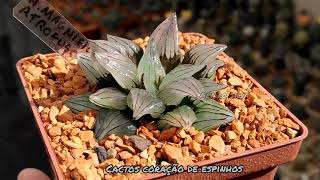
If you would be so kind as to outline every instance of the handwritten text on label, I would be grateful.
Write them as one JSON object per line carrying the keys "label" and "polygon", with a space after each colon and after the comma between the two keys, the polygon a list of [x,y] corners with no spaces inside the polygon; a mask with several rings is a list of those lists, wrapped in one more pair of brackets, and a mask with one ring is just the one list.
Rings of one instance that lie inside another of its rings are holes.
{"label": "handwritten text on label", "polygon": [[52,49],[60,54],[64,56],[75,56],[78,51],[82,51],[88,48],[88,42],[85,36],[79,32],[76,28],[74,28],[70,22],[58,12],[45,0],[22,0],[14,9],[14,16],[22,23],[27,27],[35,34]]}

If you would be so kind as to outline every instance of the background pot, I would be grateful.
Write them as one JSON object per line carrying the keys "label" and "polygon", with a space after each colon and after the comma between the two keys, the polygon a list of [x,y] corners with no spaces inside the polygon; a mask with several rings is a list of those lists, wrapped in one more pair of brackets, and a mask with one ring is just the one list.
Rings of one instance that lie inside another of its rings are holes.
{"label": "background pot", "polygon": [[[244,165],[244,171],[241,173],[198,173],[192,174],[186,172],[169,176],[165,176],[165,174],[154,174],[143,177],[145,179],[161,178],[168,179],[193,179],[197,178],[202,179],[223,179],[238,178],[240,177],[244,179],[273,179],[277,169],[277,166],[294,160],[297,156],[302,142],[306,137],[308,133],[306,126],[299,120],[264,88],[255,80],[249,74],[245,75],[262,91],[271,97],[278,106],[286,111],[289,119],[291,119],[301,127],[299,131],[299,136],[284,142],[276,143],[269,145],[226,156],[216,158],[212,160],[207,160],[192,164],[200,166],[209,165]],[[23,75],[22,67],[22,63],[31,59],[33,57],[27,57],[19,60],[16,66],[21,80],[26,93],[38,127],[45,145],[56,180],[57,179],[65,179],[63,173],[59,167],[59,163],[55,153],[51,145],[46,131],[37,109],[37,107],[27,87],[26,81]],[[205,37],[204,35],[196,33],[190,33],[188,35]],[[48,54],[45,56],[57,56],[57,54]],[[234,66],[238,66],[236,62]],[[238,67],[243,71],[243,68]]]}

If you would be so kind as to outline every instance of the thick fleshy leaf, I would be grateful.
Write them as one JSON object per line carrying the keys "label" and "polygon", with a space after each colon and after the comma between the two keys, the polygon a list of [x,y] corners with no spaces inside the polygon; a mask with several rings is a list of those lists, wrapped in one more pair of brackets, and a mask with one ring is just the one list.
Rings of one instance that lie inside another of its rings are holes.
{"label": "thick fleshy leaf", "polygon": [[138,68],[138,77],[140,81],[141,79],[140,85],[143,82],[145,89],[149,91],[149,92],[156,93],[158,92],[158,87],[162,79],[165,75],[165,71],[160,61],[159,55],[153,40],[151,39],[146,50],[139,63]]}
{"label": "thick fleshy leaf", "polygon": [[191,127],[191,126],[196,120],[196,116],[194,112],[191,108],[186,105],[184,105],[177,108],[172,111],[167,113],[163,116],[162,116],[158,122],[158,128],[163,129],[165,129],[172,126],[176,127],[180,127],[184,128]]}
{"label": "thick fleshy leaf", "polygon": [[[112,42],[105,40],[89,40],[89,44],[90,48],[91,51],[97,53],[106,53],[106,52],[114,54],[120,54],[121,52],[114,42]],[[124,54],[126,54],[125,52]]]}
{"label": "thick fleshy leaf", "polygon": [[95,56],[101,66],[105,68],[108,72],[110,72],[113,77],[121,87],[127,90],[129,90],[132,88],[136,87],[139,83],[138,79],[137,78],[137,68],[135,64],[126,56],[120,54],[102,53],[95,53]]}
{"label": "thick fleshy leaf", "polygon": [[135,64],[138,64],[141,57],[143,53],[143,50],[136,44],[133,41],[123,38],[111,35],[108,34],[107,37],[108,41],[113,42],[119,47],[121,53],[126,53]]}
{"label": "thick fleshy leaf", "polygon": [[224,62],[220,60],[216,60],[214,61],[210,64],[206,66],[208,67],[206,71],[203,72],[207,74],[205,76],[210,79],[214,79],[214,78],[216,74],[216,72],[218,68],[223,66],[224,64]]}
{"label": "thick fleshy leaf", "polygon": [[214,80],[206,78],[200,78],[199,80],[202,84],[204,88],[206,94],[210,94],[216,91],[222,90],[222,89],[226,88],[226,85],[222,84],[221,84],[214,82]]}
{"label": "thick fleshy leaf", "polygon": [[120,110],[125,110],[127,107],[127,95],[123,92],[116,88],[110,87],[106,88],[104,88],[99,90],[93,94],[91,96],[90,94],[89,100],[93,103],[101,107],[106,108]]}
{"label": "thick fleshy leaf", "polygon": [[122,112],[120,111],[108,109],[104,109],[99,111],[98,112],[95,127],[95,133],[97,140],[101,140],[102,139],[107,135],[113,134],[120,135],[134,135],[136,132],[136,126],[134,122]]}
{"label": "thick fleshy leaf", "polygon": [[64,102],[64,103],[72,112],[77,113],[89,110],[96,109],[94,110],[98,110],[101,108],[97,106],[89,101],[89,96],[92,94],[88,93],[87,94],[76,96],[73,97],[65,101]]}
{"label": "thick fleshy leaf", "polygon": [[99,46],[98,45],[95,41],[89,40],[88,43],[89,41],[90,51],[90,58],[92,62],[92,65],[96,71],[96,72],[100,74],[100,76],[104,76],[103,77],[110,73],[104,68],[99,64],[95,56],[95,53],[99,52],[100,53],[108,52],[106,51]]}
{"label": "thick fleshy leaf", "polygon": [[158,96],[166,105],[176,105],[180,104],[183,99],[184,98],[188,96],[189,97],[193,97],[197,99],[202,100],[203,97],[202,97],[204,90],[202,85],[201,82],[196,79],[192,77],[188,77],[190,78],[177,79],[179,80],[174,81],[164,88],[159,91]]}
{"label": "thick fleshy leaf", "polygon": [[222,105],[215,101],[210,99],[208,99],[203,102],[201,102],[196,106],[195,111],[195,112],[197,119],[192,126],[196,128],[205,132],[206,132],[214,128],[216,128],[224,124],[226,124],[230,122],[234,119],[234,115],[232,111],[230,111],[227,107]]}
{"label": "thick fleshy leaf", "polygon": [[[91,84],[97,85],[106,77],[101,76],[101,74],[97,72],[93,65],[92,60],[91,62],[90,54],[88,53],[80,53],[78,56],[78,63],[80,67],[84,72],[88,80]],[[107,75],[108,74],[104,75],[107,76]]]}
{"label": "thick fleshy leaf", "polygon": [[183,63],[190,64],[210,64],[217,56],[220,52],[224,51],[227,47],[226,45],[220,44],[199,44],[197,45],[192,47],[187,53],[183,61]]}
{"label": "thick fleshy leaf", "polygon": [[138,64],[138,62],[143,52],[141,48],[133,42],[127,39],[121,38],[116,36],[108,35],[107,36],[107,40],[90,40],[89,43],[91,50],[92,50],[97,53],[104,53],[106,52],[114,54],[120,54],[128,56],[130,60],[131,60],[136,64]]}
{"label": "thick fleshy leaf", "polygon": [[133,88],[128,95],[127,102],[128,106],[133,110],[133,118],[137,120],[138,119],[147,114],[149,114],[154,118],[158,118],[165,110],[165,106],[162,101],[153,94],[148,91],[141,89]]}
{"label": "thick fleshy leaf", "polygon": [[215,67],[219,66],[223,62],[219,60],[216,58],[219,53],[223,51],[227,48],[227,46],[222,44],[200,44],[191,48],[187,53],[183,61],[184,64],[203,64],[207,65],[206,71],[202,74],[202,77],[207,77],[208,71],[209,72],[210,70],[211,76],[208,76],[209,77],[211,77],[214,72],[216,71]]}
{"label": "thick fleshy leaf", "polygon": [[[222,84],[221,84],[214,82],[214,80],[206,78],[200,78],[199,80],[201,83],[204,89],[204,92],[202,97],[206,99],[211,98],[212,98],[213,93],[217,91],[221,90],[227,87],[226,85]],[[192,99],[194,105],[201,103],[201,100],[199,100],[195,98],[191,98],[191,101]]]}
{"label": "thick fleshy leaf", "polygon": [[180,52],[178,44],[178,35],[177,18],[175,13],[174,13],[160,24],[153,32],[150,37],[150,39],[154,39],[160,56],[161,62],[167,72],[168,72],[178,65],[180,62]]}
{"label": "thick fleshy leaf", "polygon": [[185,78],[191,77],[204,69],[206,65],[197,65],[185,64],[181,64],[175,68],[164,77],[161,83],[159,88],[160,90],[164,88],[174,81]]}

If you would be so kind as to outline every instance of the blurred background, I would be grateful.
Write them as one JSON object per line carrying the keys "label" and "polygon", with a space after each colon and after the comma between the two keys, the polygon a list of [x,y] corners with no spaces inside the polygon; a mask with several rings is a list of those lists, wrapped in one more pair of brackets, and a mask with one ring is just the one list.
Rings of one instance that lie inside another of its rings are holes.
{"label": "blurred background", "polygon": [[[101,38],[107,33],[132,39],[149,35],[162,20],[172,12],[177,12],[180,32],[199,32],[215,39],[217,43],[223,43],[228,45],[227,53],[231,56],[259,82],[308,126],[310,133],[307,139],[303,143],[299,156],[295,161],[280,167],[277,174],[276,179],[318,179],[320,175],[320,37],[320,0],[223,0],[207,1],[185,0],[142,0],[138,1],[128,0],[51,0],[50,3],[55,7],[82,32],[88,37],[94,39]],[[3,179],[15,179],[17,174],[22,168],[31,167],[39,168],[49,174],[51,173],[46,154],[31,112],[15,68],[15,64],[20,58],[39,53],[52,52],[46,46],[22,25],[12,17],[12,8],[19,2],[16,0],[0,0],[0,171]]]}

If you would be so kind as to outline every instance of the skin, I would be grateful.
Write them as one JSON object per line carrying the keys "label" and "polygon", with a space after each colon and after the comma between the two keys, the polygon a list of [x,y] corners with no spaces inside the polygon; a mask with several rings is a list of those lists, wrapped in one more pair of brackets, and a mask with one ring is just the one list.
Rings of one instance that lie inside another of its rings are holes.
{"label": "skin", "polygon": [[37,169],[32,168],[29,168],[25,169],[21,171],[20,172],[17,177],[17,180],[50,180],[50,179],[46,174],[41,171]]}

